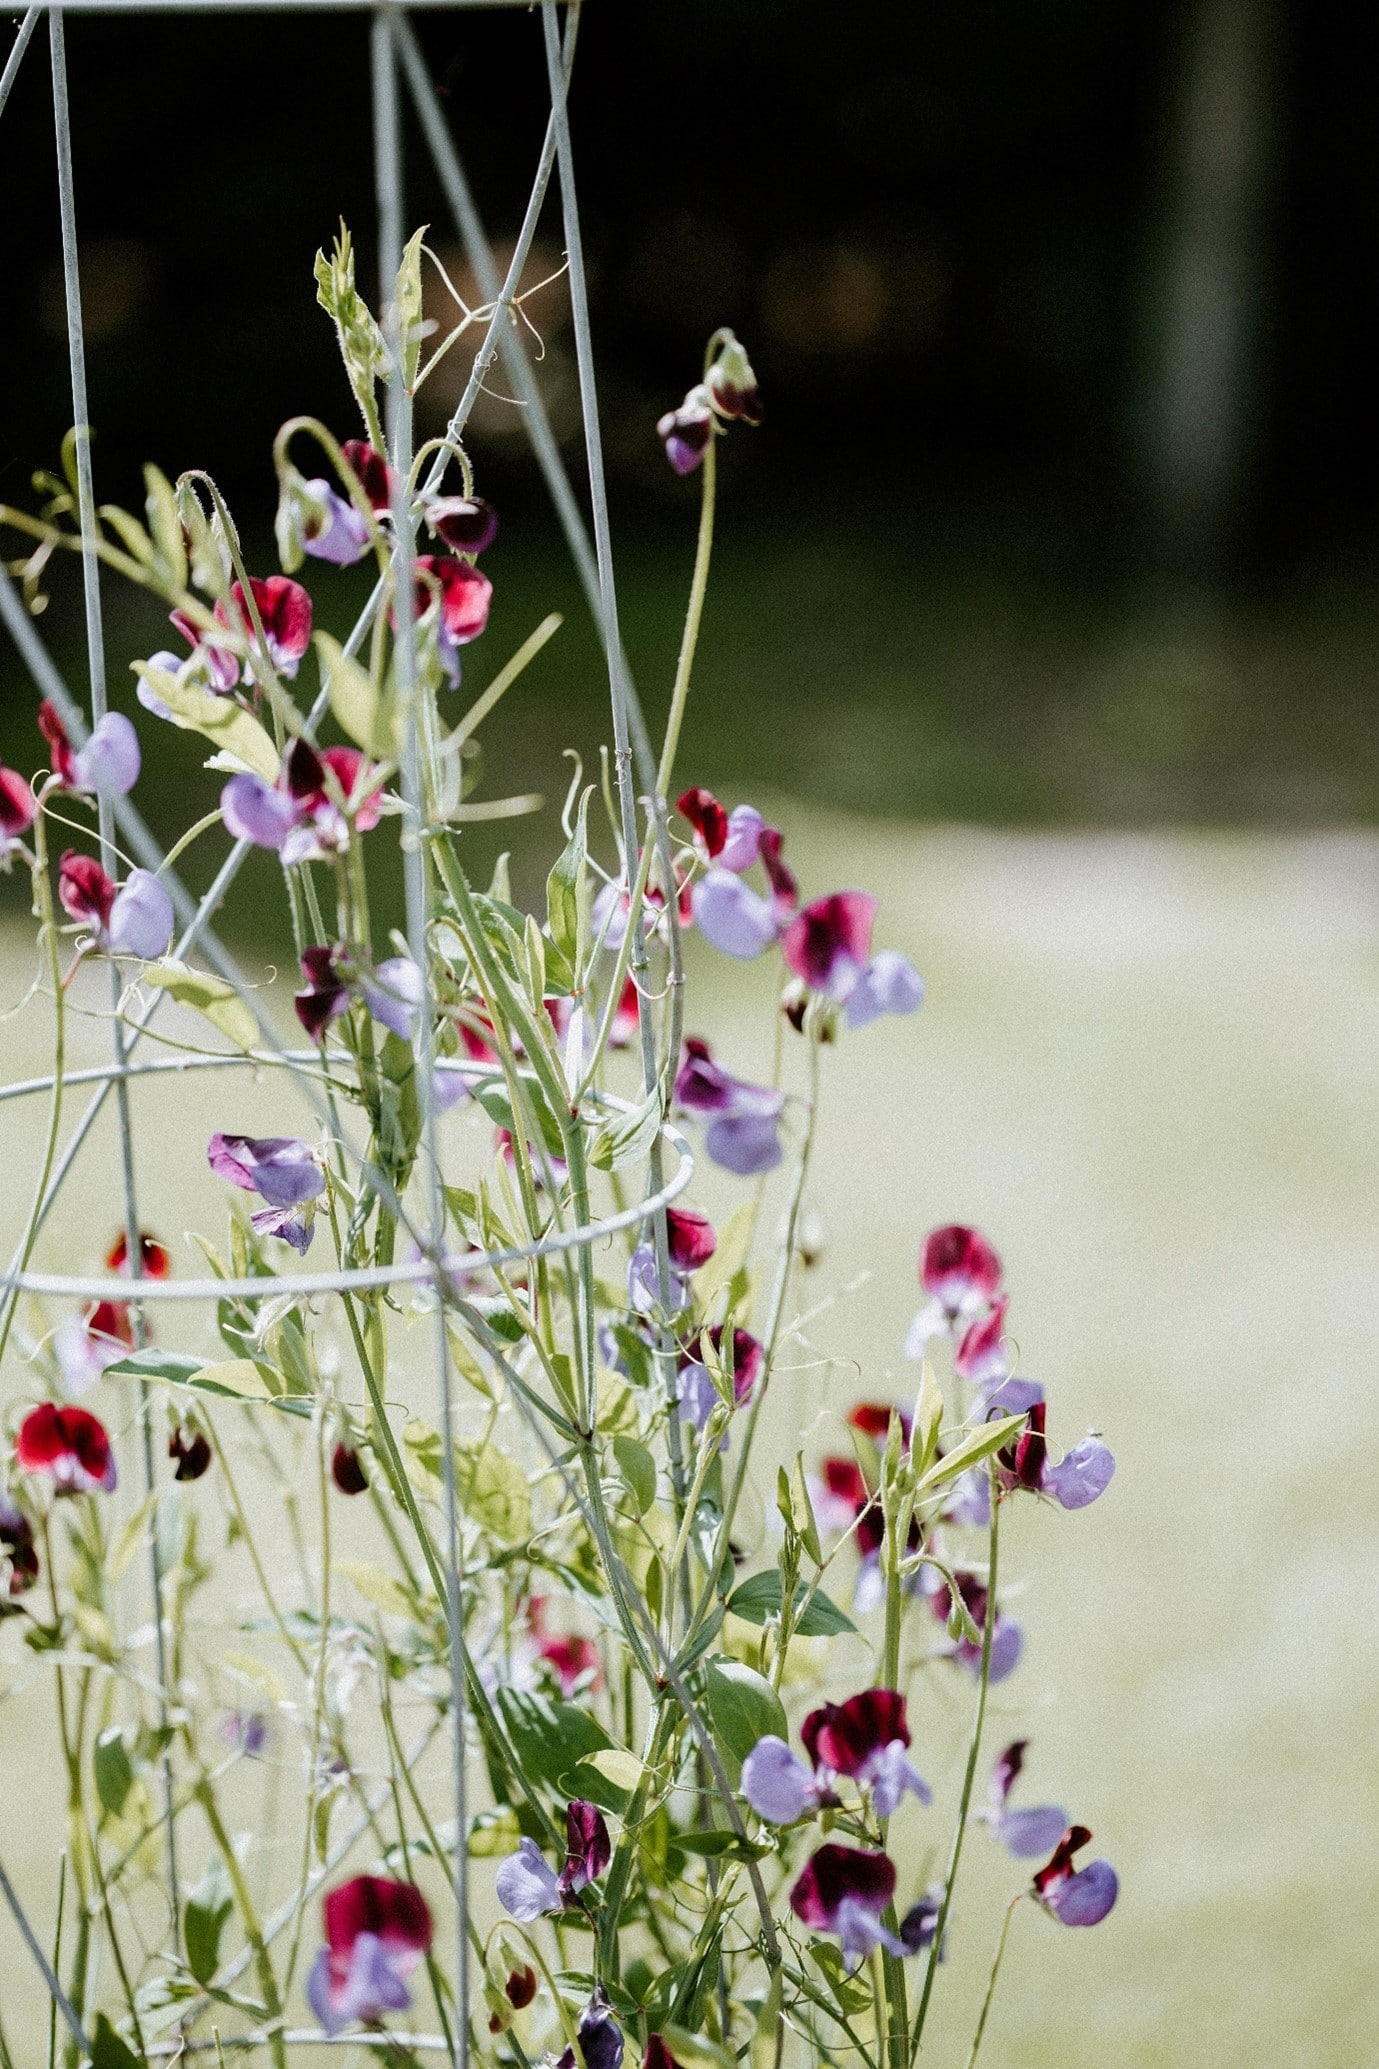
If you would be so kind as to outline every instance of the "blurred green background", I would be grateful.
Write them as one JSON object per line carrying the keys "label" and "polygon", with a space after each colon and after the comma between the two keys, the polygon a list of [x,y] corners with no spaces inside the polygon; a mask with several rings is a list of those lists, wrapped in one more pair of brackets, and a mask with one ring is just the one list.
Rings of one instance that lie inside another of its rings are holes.
{"label": "blurred green background", "polygon": [[[990,2066],[1351,2069],[1374,2052],[1375,1757],[1374,1325],[1379,710],[1373,228],[1379,179],[1370,22],[1337,5],[1255,0],[927,7],[811,0],[588,0],[574,103],[628,647],[653,725],[669,690],[692,551],[697,488],[667,470],[652,425],[695,375],[706,333],[730,321],[752,348],[769,418],[725,445],[719,551],[681,762],[683,777],[772,804],[808,887],[856,880],[882,894],[878,939],[913,954],[931,988],[917,1021],[873,1029],[840,1052],[815,1204],[833,1232],[827,1279],[872,1278],[817,1327],[823,1355],[859,1362],[867,1391],[911,1383],[897,1363],[922,1231],[953,1216],[980,1220],[1007,1258],[1019,1342],[1069,1436],[1094,1420],[1122,1462],[1106,1501],[1081,1518],[1032,1517],[1021,1541],[1030,1662],[1001,1698],[1001,1723],[1031,1731],[1039,1792],[1070,1802],[1123,1871],[1122,1906],[1086,1938],[1022,1918],[988,2047]],[[371,152],[361,24],[269,19],[69,24],[99,493],[137,504],[140,461],[211,468],[268,566],[272,429],[299,408],[355,428],[309,264],[343,212],[371,253]],[[564,790],[569,745],[591,764],[608,732],[600,655],[510,404],[488,402],[473,430],[480,486],[501,509],[491,630],[465,654],[468,696],[553,606],[567,623],[486,729],[484,793]],[[0,128],[0,258],[0,497],[24,503],[67,425],[46,62],[36,42]],[[476,14],[421,25],[455,131],[498,243],[516,225],[541,127],[540,27],[524,14]],[[934,2059],[957,2062],[1006,1872],[980,1844]],[[168,835],[216,795],[191,743],[143,720],[145,810]],[[700,1013],[742,1070],[763,1038],[753,978],[699,958]],[[577,471],[569,331],[559,286],[531,304],[547,346],[540,379]],[[471,839],[477,876],[506,844],[529,891],[556,838],[552,808]],[[166,638],[158,612],[107,589],[112,677]],[[0,757],[35,762],[32,689],[0,652]],[[231,934],[280,952],[280,899],[265,867],[226,918]],[[56,575],[44,634],[79,685],[81,636],[73,568]],[[327,568],[310,573],[320,623],[342,631],[363,585]],[[409,213],[452,243],[419,147],[410,164]],[[102,1166],[53,1241],[90,1245]],[[789,1448],[821,1394],[809,1377],[780,1401]],[[207,1221],[178,1182],[162,1198],[172,1229]],[[4,957],[7,1002],[28,978],[18,947]],[[827,1394],[840,1407],[862,1383],[840,1365]],[[560,261],[554,214],[533,279]],[[31,1141],[8,1119],[6,1143],[27,1169]]]}

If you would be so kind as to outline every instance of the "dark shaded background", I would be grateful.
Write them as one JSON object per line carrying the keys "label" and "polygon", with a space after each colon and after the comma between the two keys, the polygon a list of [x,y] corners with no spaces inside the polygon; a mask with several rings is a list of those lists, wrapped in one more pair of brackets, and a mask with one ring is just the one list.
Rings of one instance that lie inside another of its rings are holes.
{"label": "dark shaded background", "polygon": [[[732,790],[761,781],[894,812],[1001,822],[1330,821],[1373,817],[1377,786],[1373,226],[1379,165],[1368,30],[1331,0],[1305,8],[1247,0],[1095,7],[1084,0],[991,0],[959,9],[882,0],[588,0],[576,71],[575,128],[630,650],[651,709],[665,699],[688,577],[697,491],[668,472],[651,427],[695,375],[705,334],[726,320],[749,342],[768,402],[767,426],[728,440],[720,556],[682,769]],[[329,324],[315,307],[310,261],[344,214],[372,279],[372,149],[362,18],[71,19],[68,42],[99,494],[138,505],[140,461],[212,470],[268,562],[273,428],[302,408],[354,429]],[[559,787],[565,742],[590,750],[606,731],[599,660],[513,409],[490,403],[473,426],[481,485],[503,512],[492,628],[468,667],[475,688],[552,603],[570,620],[488,735],[496,788]],[[0,497],[23,503],[69,422],[47,57],[40,31],[0,124]],[[484,213],[499,243],[519,219],[546,112],[539,18],[507,11],[420,17],[420,31]],[[548,345],[542,376],[573,465],[580,455],[561,288],[531,303]],[[0,658],[0,751],[23,762],[33,695],[8,654]],[[111,671],[163,640],[154,615],[111,593]],[[444,208],[416,138],[408,210],[450,248]],[[75,676],[81,648],[70,568],[43,624]],[[322,622],[344,624],[357,583],[322,568],[311,575]],[[534,274],[560,263],[558,212],[550,206]]]}

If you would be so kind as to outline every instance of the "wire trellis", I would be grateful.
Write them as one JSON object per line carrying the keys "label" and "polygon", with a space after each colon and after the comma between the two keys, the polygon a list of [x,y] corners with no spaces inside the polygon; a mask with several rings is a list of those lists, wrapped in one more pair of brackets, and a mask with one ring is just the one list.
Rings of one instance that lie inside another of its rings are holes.
{"label": "wire trellis", "polygon": [[[48,19],[89,679],[84,698],[63,680],[7,572],[0,565],[0,614],[39,692],[52,701],[77,748],[106,712],[104,645],[65,48],[65,16],[368,13],[380,266],[385,283],[396,277],[404,243],[404,87],[490,318],[447,434],[457,441],[490,370],[500,358],[605,647],[612,710],[617,800],[626,855],[637,856],[638,787],[651,804],[659,853],[667,858],[664,807],[647,729],[621,643],[567,92],[581,9],[578,1],[540,0],[550,115],[515,251],[502,279],[409,15],[531,5],[524,0],[289,0],[49,0],[25,13],[0,76],[0,113],[44,15]],[[663,1279],[668,1271],[665,1210],[694,1174],[689,1144],[663,1117],[650,1152],[647,1194],[621,1211],[512,1246],[454,1256],[446,1251],[430,1065],[430,1014],[418,1012],[417,1061],[430,1196],[420,1224],[390,1202],[415,1242],[417,1257],[374,1268],[247,1277],[153,1280],[143,1276],[129,1083],[136,1078],[245,1064],[284,1070],[320,1120],[329,1117],[320,1089],[321,1051],[287,1049],[212,924],[250,849],[238,840],[202,897],[191,895],[128,798],[100,799],[98,829],[102,866],[113,869],[116,840],[169,888],[180,927],[175,957],[197,954],[250,1005],[260,1042],[244,1054],[134,1060],[166,998],[162,992],[123,1018],[118,972],[111,961],[113,1049],[109,1064],[65,1073],[63,1084],[91,1086],[90,1099],[62,1146],[23,1241],[0,1276],[0,1322],[24,1293],[79,1300],[109,1296],[110,1280],[29,1270],[30,1252],[113,1091],[118,1125],[123,1213],[136,1348],[143,1342],[142,1305],[323,1295],[429,1285],[436,1291],[435,1380],[442,1433],[455,1846],[454,2035],[451,2044],[432,2034],[343,2035],[339,2044],[449,2051],[457,2065],[467,2060],[471,1923],[467,1896],[466,1701],[447,1308],[460,1304],[459,1275],[577,1252],[649,1223]],[[591,528],[557,445],[514,310],[521,279],[553,177],[558,183],[575,331]],[[421,810],[410,569],[415,518],[400,490],[393,514],[399,703],[407,721],[400,779],[406,816],[417,829]],[[0,1891],[76,2047],[88,2057],[93,2047],[0,1861]],[[414,963],[427,969],[425,896],[420,841],[404,839],[407,934]],[[400,377],[390,384],[388,435],[396,478],[405,481],[412,456],[411,400]],[[643,1099],[654,1098],[664,1072],[645,984],[638,984]],[[173,1931],[180,1907],[172,1772],[165,1755],[163,1820]],[[152,1532],[150,1583],[164,1721],[169,1697],[157,1532]],[[673,909],[668,916],[672,990],[670,1054],[679,1046],[679,946]],[[147,1388],[142,1383],[139,1421],[146,1492],[157,1488]],[[345,643],[346,656],[359,652],[383,598],[381,580]],[[309,1880],[314,1890],[366,1829],[367,1815],[340,1840]],[[53,1075],[0,1086],[0,1103],[52,1090]],[[401,371],[395,312],[384,310],[386,345]],[[280,2033],[292,2045],[332,2045],[318,2030]],[[267,2044],[252,2034],[203,2044],[239,2050]],[[311,740],[327,705],[324,685],[303,728]],[[643,930],[634,927],[633,974],[645,970]],[[181,2040],[150,2052],[177,2056],[201,2047]],[[295,1904],[267,1923],[270,1938],[290,1923]],[[228,1983],[249,1962],[248,1948],[224,1973]],[[446,460],[440,451],[425,488],[436,486]],[[674,1349],[661,1343],[662,1379]],[[629,1104],[604,1096],[610,1110],[630,1112]],[[418,1758],[439,1725],[408,1756]],[[662,1148],[675,1158],[667,1178]],[[483,1067],[463,1066],[471,1083]]]}

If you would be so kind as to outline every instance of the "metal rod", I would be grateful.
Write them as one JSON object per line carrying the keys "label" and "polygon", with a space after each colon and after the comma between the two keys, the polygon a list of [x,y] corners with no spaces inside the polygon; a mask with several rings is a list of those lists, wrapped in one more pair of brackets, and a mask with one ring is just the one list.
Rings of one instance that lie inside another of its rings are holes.
{"label": "metal rod", "polygon": [[39,6],[31,6],[18,28],[10,54],[0,75],[0,112],[3,111],[23,57],[36,26],[41,10]]}
{"label": "metal rod", "polygon": [[52,1999],[62,2014],[76,2044],[85,2058],[90,2056],[91,2048],[79,2018],[36,1937],[4,1868],[0,1864],[0,1891],[4,1896],[23,1940],[41,1972]]}
{"label": "metal rod", "polygon": [[[428,1251],[439,1256],[445,1231],[433,1078],[433,1006],[429,973],[427,817],[422,768],[420,687],[417,670],[415,610],[415,510],[409,483],[413,459],[412,399],[403,368],[408,344],[402,333],[399,271],[402,262],[405,177],[398,104],[396,58],[390,19],[381,8],[371,22],[371,68],[380,258],[380,310],[391,367],[387,399],[387,427],[392,467],[394,676],[406,733],[399,776],[407,812],[403,841],[405,906],[409,949],[421,981],[414,1036],[422,1147],[428,1182]],[[469,2054],[468,1837],[461,1547],[447,1317],[440,1279],[433,1262],[436,1383],[440,1411],[446,1550],[446,1616],[450,1672],[450,1712],[455,1820],[451,1876],[456,1909],[454,2069],[464,2069]],[[477,394],[479,360],[470,385]]]}
{"label": "metal rod", "polygon": [[[87,649],[93,730],[107,715],[107,694],[103,623],[81,296],[64,27],[60,12],[49,16],[62,256],[72,398]],[[157,1530],[148,1535],[162,1749],[160,1768],[166,1814],[165,1838],[172,1945],[177,1947],[180,1907],[169,1708],[167,1648],[163,1609],[163,1572]],[[124,1034],[119,1008],[122,988],[119,968],[113,957],[109,961],[113,1066],[119,1134],[127,1274],[135,1283],[142,1278],[142,1238],[138,1208]],[[139,1383],[139,1420],[145,1496],[154,1498],[157,1488],[152,1431],[152,1405],[147,1383]],[[101,867],[111,876],[117,869],[110,796],[103,788],[96,799]],[[130,1308],[135,1348],[142,1348],[147,1336],[137,1295]]]}

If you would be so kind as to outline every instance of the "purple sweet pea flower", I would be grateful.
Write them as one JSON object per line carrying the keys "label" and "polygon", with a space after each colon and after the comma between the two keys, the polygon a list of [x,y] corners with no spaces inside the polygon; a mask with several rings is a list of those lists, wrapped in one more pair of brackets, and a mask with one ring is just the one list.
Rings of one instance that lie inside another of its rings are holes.
{"label": "purple sweet pea flower", "polygon": [[708,1045],[693,1036],[686,1041],[686,1056],[675,1082],[675,1099],[684,1110],[708,1116],[705,1141],[710,1159],[740,1176],[756,1176],[777,1166],[783,1153],[779,1138],[779,1118],[784,1106],[784,1095],[731,1076],[713,1061]]}
{"label": "purple sweet pea flower", "polygon": [[1068,1828],[1044,1867],[1034,1876],[1033,1893],[1046,1910],[1063,1924],[1076,1927],[1092,1926],[1104,1919],[1116,1902],[1119,1882],[1111,1864],[1103,1859],[1095,1860],[1079,1871],[1072,1870],[1073,1855],[1090,1842],[1092,1835],[1086,1826],[1074,1825]]}
{"label": "purple sweet pea flower", "polygon": [[105,714],[93,728],[84,747],[76,750],[71,757],[72,789],[109,797],[128,795],[140,773],[141,757],[137,734],[132,723],[124,714],[112,711]]}
{"label": "purple sweet pea flower", "polygon": [[364,1874],[329,1893],[323,1901],[325,1940],[308,1975],[305,1994],[325,2033],[333,2037],[352,2024],[376,2025],[386,2012],[403,2009],[410,2003],[409,1976],[431,1947],[432,1926],[428,1907],[416,1886]]}
{"label": "purple sweet pea flower", "polygon": [[[1023,1631],[1017,1623],[1003,1616],[998,1610],[994,1620],[989,1668],[989,1682],[993,1685],[1007,1678],[1019,1663],[1023,1648]],[[986,1586],[974,1573],[958,1570],[955,1576],[964,1605],[979,1630],[984,1628],[987,1613],[988,1593]],[[951,1656],[971,1672],[980,1673],[983,1645],[963,1636],[954,1644]],[[951,1593],[947,1583],[941,1580],[929,1596],[930,1605],[937,1617],[946,1624],[952,1609]]]}
{"label": "purple sweet pea flower", "polygon": [[[683,1419],[702,1432],[719,1398],[708,1368],[696,1354],[697,1339],[695,1349],[681,1349],[677,1383],[677,1396]],[[732,1379],[735,1404],[740,1407],[751,1398],[760,1376],[764,1360],[764,1349],[759,1340],[745,1329],[734,1328],[731,1339]],[[725,1334],[724,1325],[716,1325],[707,1333],[715,1351],[722,1359]],[[727,1448],[726,1434],[720,1448]]]}
{"label": "purple sweet pea flower", "polygon": [[391,958],[378,965],[371,974],[361,973],[358,980],[360,992],[371,1015],[403,1040],[410,1041],[414,1035],[418,1014],[424,998],[425,984],[423,973],[411,957],[405,955]]}
{"label": "purple sweet pea flower", "polygon": [[1045,1463],[1041,1481],[1041,1491],[1049,1495],[1066,1510],[1080,1509],[1096,1500],[1110,1482],[1115,1470],[1114,1458],[1108,1447],[1098,1438],[1088,1437],[1072,1447],[1058,1464]]}
{"label": "purple sweet pea flower", "polygon": [[106,944],[113,955],[155,960],[165,954],[170,944],[174,926],[174,912],[170,895],[158,877],[146,869],[134,868],[114,898],[109,919]]}
{"label": "purple sweet pea flower", "polygon": [[343,497],[322,477],[302,482],[301,543],[306,554],[339,566],[353,565],[369,551],[370,530],[367,522],[351,501]]}
{"label": "purple sweet pea flower", "polygon": [[645,1239],[635,1249],[629,1263],[627,1279],[629,1304],[635,1312],[644,1315],[660,1313],[671,1315],[680,1313],[688,1303],[689,1293],[687,1276],[671,1266],[668,1271],[668,1284],[662,1284],[658,1273],[654,1243]]}
{"label": "purple sweet pea flower", "polygon": [[295,1138],[254,1138],[216,1133],[208,1143],[208,1161],[216,1175],[246,1191],[258,1193],[268,1205],[251,1216],[251,1224],[259,1233],[278,1236],[304,1255],[314,1237],[314,1203],[325,1190],[325,1177],[318,1157],[305,1142]]}
{"label": "purple sweet pea flower", "polygon": [[988,1787],[988,1805],[974,1814],[980,1821],[985,1822],[1014,1858],[1036,1858],[1048,1854],[1068,1826],[1066,1811],[1058,1806],[1042,1806],[1013,1810],[1008,1807],[1008,1797],[1022,1770],[1028,1741],[1018,1739],[1004,1749],[993,1765]]}
{"label": "purple sweet pea flower", "polygon": [[519,1840],[518,1852],[504,1859],[497,1870],[495,1886],[497,1896],[506,1911],[521,1922],[530,1922],[545,1914],[559,1911],[562,1907],[559,1879],[532,1838],[524,1837]]}
{"label": "purple sweet pea flower", "polygon": [[880,1921],[894,1894],[896,1871],[887,1855],[826,1843],[813,1855],[790,1891],[791,1908],[806,1926],[838,1935],[848,1971],[855,1969],[878,1945],[900,1957],[912,1951]]}
{"label": "purple sweet pea flower", "polygon": [[[585,2069],[620,2069],[625,2046],[624,2037],[612,2014],[606,1995],[600,1987],[596,1989],[580,2020],[577,2031],[579,2046]],[[557,2059],[556,2069],[576,2069],[574,2049],[568,2045]]]}
{"label": "purple sweet pea flower", "polygon": [[782,917],[773,901],[752,890],[729,868],[713,867],[693,889],[693,911],[695,921],[705,939],[720,952],[739,960],[754,960],[777,941],[782,931]]}
{"label": "purple sweet pea flower", "polygon": [[897,951],[884,950],[871,959],[848,994],[844,1007],[844,1017],[849,1028],[858,1028],[884,1015],[906,1015],[918,1009],[924,999],[924,983],[911,962]]}
{"label": "purple sweet pea flower", "polygon": [[612,1853],[607,1824],[597,1806],[582,1798],[569,1803],[566,1815],[567,1859],[558,1877],[532,1839],[523,1836],[516,1854],[506,1858],[499,1866],[495,1880],[496,1894],[509,1914],[524,1922],[572,1906],[579,1896],[606,1868]]}
{"label": "purple sweet pea flower", "polygon": [[714,420],[707,389],[701,383],[690,390],[679,407],[662,415],[655,426],[671,465],[678,474],[687,475],[699,467],[714,433]]}
{"label": "purple sweet pea flower", "polygon": [[833,1785],[842,1776],[870,1793],[875,1814],[884,1819],[894,1814],[905,1792],[913,1793],[927,1805],[933,1793],[906,1757],[910,1740],[904,1697],[892,1690],[872,1687],[839,1704],[828,1703],[806,1716],[800,1733],[814,1770],[812,1774],[781,1740],[771,1735],[761,1739],[743,1764],[742,1786],[754,1810],[772,1823],[791,1823],[808,1807],[837,1803]]}
{"label": "purple sweet pea flower", "polygon": [[813,1809],[820,1801],[820,1788],[809,1768],[777,1735],[767,1735],[760,1739],[743,1762],[741,1774],[742,1790],[753,1810],[766,1821],[778,1825],[792,1824],[803,1815],[806,1808]]}

